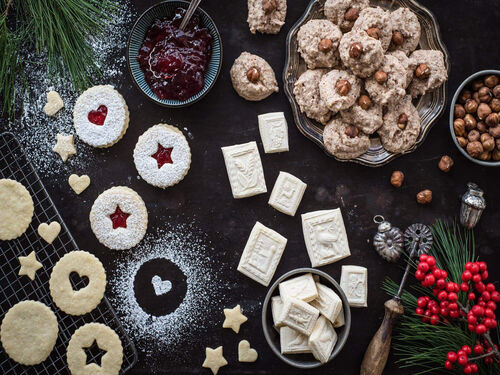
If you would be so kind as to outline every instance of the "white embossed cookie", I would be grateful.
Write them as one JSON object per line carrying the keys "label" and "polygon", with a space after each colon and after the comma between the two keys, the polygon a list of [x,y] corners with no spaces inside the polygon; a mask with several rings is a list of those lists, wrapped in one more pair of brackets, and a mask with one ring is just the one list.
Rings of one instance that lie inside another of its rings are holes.
{"label": "white embossed cookie", "polygon": [[284,300],[283,307],[277,323],[285,325],[299,332],[304,335],[309,336],[312,332],[315,324],[319,316],[319,311],[309,304],[296,298],[291,297]]}
{"label": "white embossed cookie", "polygon": [[119,186],[108,189],[98,196],[93,205],[90,212],[90,219],[91,227],[98,240],[107,247],[114,250],[123,250],[132,248],[140,242],[144,236],[146,232],[148,221],[148,215],[146,207],[141,197],[133,190],[127,187]]}
{"label": "white embossed cookie", "polygon": [[329,109],[334,113],[337,113],[338,111],[347,109],[353,105],[359,96],[361,85],[361,80],[351,73],[344,70],[335,70],[335,69],[322,76],[319,86],[320,94],[321,98]]}
{"label": "white embossed cookie", "polygon": [[333,118],[325,127],[323,133],[323,141],[326,149],[335,156],[340,159],[353,159],[365,153],[370,147],[370,141],[368,135],[360,131],[356,126],[346,123],[338,118]]}
{"label": "white embossed cookie", "polygon": [[28,228],[32,220],[34,209],[33,199],[27,189],[19,182],[9,179],[0,179],[0,240],[9,240],[14,239],[22,235]]}
{"label": "white embossed cookie", "polygon": [[259,129],[265,153],[272,153],[289,151],[288,138],[288,127],[286,119],[283,112],[274,112],[270,113],[262,114],[258,116],[258,121]]}
{"label": "white embossed cookie", "polygon": [[140,136],[134,150],[134,162],[137,170],[141,177],[148,183],[156,187],[165,188],[176,184],[182,180],[189,171],[191,160],[191,154],[189,145],[186,139],[180,130],[173,126],[165,124],[158,124],[148,129],[144,134]]}
{"label": "white embossed cookie", "polygon": [[306,184],[296,177],[288,173],[280,171],[280,173],[277,179],[268,202],[273,207],[277,210],[290,216],[294,216],[303,197],[307,184]]}
{"label": "white embossed cookie", "polygon": [[295,84],[293,93],[302,113],[303,113],[308,117],[325,125],[329,120],[331,116],[331,112],[324,101],[321,98],[319,88],[319,84],[323,75],[328,71],[325,69],[316,69],[312,70],[307,70],[301,74]]}
{"label": "white embossed cookie", "polygon": [[298,51],[306,63],[309,69],[322,68],[331,68],[337,66],[339,62],[338,47],[342,34],[338,26],[327,20],[314,19],[301,26],[297,34]]}
{"label": "white embossed cookie", "polygon": [[340,285],[346,296],[350,306],[353,307],[367,307],[368,282],[367,275],[367,270],[365,267],[349,265],[343,265],[342,269]]}
{"label": "white embossed cookie", "polygon": [[126,103],[121,94],[109,85],[98,85],[90,88],[80,95],[76,102],[73,112],[74,125],[78,136],[82,141],[94,147],[102,148],[111,146],[120,140],[127,130],[129,123],[129,111]]}

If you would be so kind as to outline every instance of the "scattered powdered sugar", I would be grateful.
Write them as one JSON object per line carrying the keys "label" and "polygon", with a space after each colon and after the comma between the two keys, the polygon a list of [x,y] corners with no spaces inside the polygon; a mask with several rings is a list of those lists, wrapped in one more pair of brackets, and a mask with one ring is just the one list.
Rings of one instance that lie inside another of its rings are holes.
{"label": "scattered powdered sugar", "polygon": [[[206,238],[190,225],[178,225],[159,230],[157,234],[148,234],[138,247],[132,252],[116,261],[116,267],[110,278],[111,294],[110,299],[119,316],[124,327],[140,351],[144,352],[152,361],[189,364],[190,358],[201,349],[197,346],[203,346],[204,332],[218,323],[214,319],[211,311],[222,310],[222,300],[224,291],[229,287],[220,277],[221,268],[211,256],[215,252]],[[138,304],[134,291],[134,282],[136,274],[143,264],[157,258],[166,259],[175,264],[186,275],[187,290],[184,299],[174,311],[164,316],[156,316],[146,313]]]}
{"label": "scattered powdered sugar", "polygon": [[[73,107],[77,98],[81,93],[74,90],[71,81],[67,78],[50,76],[46,70],[47,64],[46,56],[39,56],[32,47],[23,49],[23,53],[26,61],[25,71],[28,88],[24,95],[22,113],[21,117],[9,123],[4,119],[0,118],[0,131],[9,131],[14,133],[23,146],[28,157],[40,174],[47,177],[56,175],[69,170],[84,170],[94,162],[96,150],[84,144],[75,136],[75,144],[77,151],[77,155],[71,158],[65,164],[52,150],[56,140],[56,134],[75,134],[72,115]],[[110,84],[116,87],[123,81],[123,76],[126,71],[126,59],[125,52],[128,35],[132,22],[135,18],[128,0],[116,0],[117,10],[116,14],[111,17],[102,35],[90,41],[95,54],[96,63],[101,72],[102,76],[95,80],[100,83]],[[44,113],[43,108],[46,103],[46,93],[51,90],[58,91],[66,106],[53,117],[49,117]],[[23,90],[22,82],[20,78],[18,90]]]}

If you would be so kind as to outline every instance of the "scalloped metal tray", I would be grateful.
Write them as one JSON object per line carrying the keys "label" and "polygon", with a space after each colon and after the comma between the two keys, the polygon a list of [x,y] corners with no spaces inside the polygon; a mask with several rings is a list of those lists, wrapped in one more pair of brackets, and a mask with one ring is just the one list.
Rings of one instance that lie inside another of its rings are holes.
{"label": "scalloped metal tray", "polygon": [[[366,153],[354,159],[346,160],[337,158],[328,152],[323,145],[323,125],[306,117],[300,110],[293,94],[294,85],[299,76],[308,68],[298,52],[297,33],[300,26],[312,19],[324,18],[323,7],[325,0],[312,0],[301,17],[290,30],[286,42],[286,58],[283,79],[285,92],[291,104],[295,122],[300,132],[315,143],[329,155],[340,161],[353,162],[372,167],[383,166],[402,154],[396,154],[383,149],[380,140],[376,134],[371,136],[371,147]],[[406,7],[412,10],[417,16],[421,24],[421,36],[419,47],[423,49],[432,49],[442,51],[444,55],[445,65],[449,75],[450,65],[448,52],[441,38],[438,24],[434,16],[430,11],[413,0],[372,0],[369,4],[393,10],[402,7]],[[446,84],[414,101],[421,120],[421,131],[415,144],[403,154],[411,153],[423,143],[433,124],[442,114],[445,108],[446,100]]]}

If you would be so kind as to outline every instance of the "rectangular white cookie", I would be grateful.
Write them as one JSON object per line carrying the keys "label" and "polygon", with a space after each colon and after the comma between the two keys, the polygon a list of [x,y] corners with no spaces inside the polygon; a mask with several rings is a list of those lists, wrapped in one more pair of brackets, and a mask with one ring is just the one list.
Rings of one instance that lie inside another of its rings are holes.
{"label": "rectangular white cookie", "polygon": [[258,116],[259,129],[265,153],[272,153],[289,151],[288,138],[288,126],[283,112],[276,112],[272,113],[262,114]]}
{"label": "rectangular white cookie", "polygon": [[327,318],[331,323],[334,323],[338,316],[342,308],[342,301],[338,295],[330,288],[320,283],[315,283],[318,291],[318,297],[314,300],[310,302],[311,305],[319,310],[321,314]]}
{"label": "rectangular white cookie", "polygon": [[250,234],[240,260],[237,270],[247,276],[265,286],[268,286],[274,274],[282,255],[288,239],[271,229],[266,227],[257,221]]}
{"label": "rectangular white cookie", "polygon": [[305,302],[309,302],[313,300],[318,297],[318,292],[316,288],[316,284],[311,273],[310,273],[289,279],[279,284],[279,289],[282,300],[293,297],[301,300]]}
{"label": "rectangular white cookie", "polygon": [[276,181],[268,202],[272,207],[281,212],[291,216],[294,216],[303,197],[307,184],[306,184],[296,177],[288,173],[280,171],[279,175]]}
{"label": "rectangular white cookie", "polygon": [[271,309],[274,326],[274,327],[279,333],[280,329],[280,325],[277,323],[281,312],[283,307],[283,303],[281,297],[279,296],[275,296],[271,298]]}
{"label": "rectangular white cookie", "polygon": [[366,267],[347,265],[342,267],[342,269],[340,285],[346,296],[351,307],[367,307],[367,295],[368,291],[367,282],[367,271]]}
{"label": "rectangular white cookie", "polygon": [[283,300],[284,302],[280,316],[278,320],[278,324],[283,324],[307,336],[310,335],[319,316],[319,311],[304,301],[292,297]]}
{"label": "rectangular white cookie", "polygon": [[284,327],[279,328],[280,340],[281,354],[293,354],[310,353],[311,351],[308,344],[308,337],[293,329],[286,326],[282,326]]}
{"label": "rectangular white cookie", "polygon": [[337,335],[331,323],[324,316],[320,316],[316,323],[312,332],[309,338],[308,344],[314,357],[322,363],[326,363],[328,360],[334,348],[337,341]]}
{"label": "rectangular white cookie", "polygon": [[304,238],[307,250],[313,267],[321,266],[335,262],[350,256],[350,251],[346,232],[340,208],[330,210],[326,210],[318,211],[302,214],[302,223]]}
{"label": "rectangular white cookie", "polygon": [[267,189],[263,172],[262,164],[256,142],[252,141],[244,144],[222,147],[223,154],[228,175],[233,196],[236,199],[248,197],[267,192]]}
{"label": "rectangular white cookie", "polygon": [[337,317],[337,318],[333,324],[334,328],[339,328],[345,325],[345,319],[343,305],[341,309],[341,310]]}

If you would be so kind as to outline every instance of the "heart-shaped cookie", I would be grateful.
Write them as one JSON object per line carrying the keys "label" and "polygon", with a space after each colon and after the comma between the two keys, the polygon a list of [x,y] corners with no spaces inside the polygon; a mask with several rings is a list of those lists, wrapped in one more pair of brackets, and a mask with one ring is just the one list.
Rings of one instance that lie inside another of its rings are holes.
{"label": "heart-shaped cookie", "polygon": [[60,224],[57,222],[52,222],[49,224],[45,223],[41,223],[38,228],[38,233],[46,242],[50,244],[53,242],[60,232],[61,228]]}
{"label": "heart-shaped cookie", "polygon": [[103,125],[107,116],[108,109],[105,105],[101,105],[96,109],[98,110],[93,110],[88,113],[88,120],[92,123],[96,125],[101,126]]}
{"label": "heart-shaped cookie", "polygon": [[49,91],[47,94],[47,102],[45,106],[44,107],[44,112],[49,116],[54,116],[58,111],[64,107],[64,103],[59,94],[55,91]]}
{"label": "heart-shaped cookie", "polygon": [[238,349],[238,360],[241,362],[254,362],[258,359],[258,354],[256,350],[250,347],[250,343],[246,340],[243,340],[239,342]]}
{"label": "heart-shaped cookie", "polygon": [[90,179],[88,175],[84,175],[80,176],[73,174],[69,176],[68,182],[70,186],[75,192],[77,194],[79,194],[83,192],[90,184]]}
{"label": "heart-shaped cookie", "polygon": [[155,294],[158,296],[168,293],[172,288],[172,283],[168,280],[162,280],[160,276],[156,275],[152,277],[152,284],[154,288]]}

